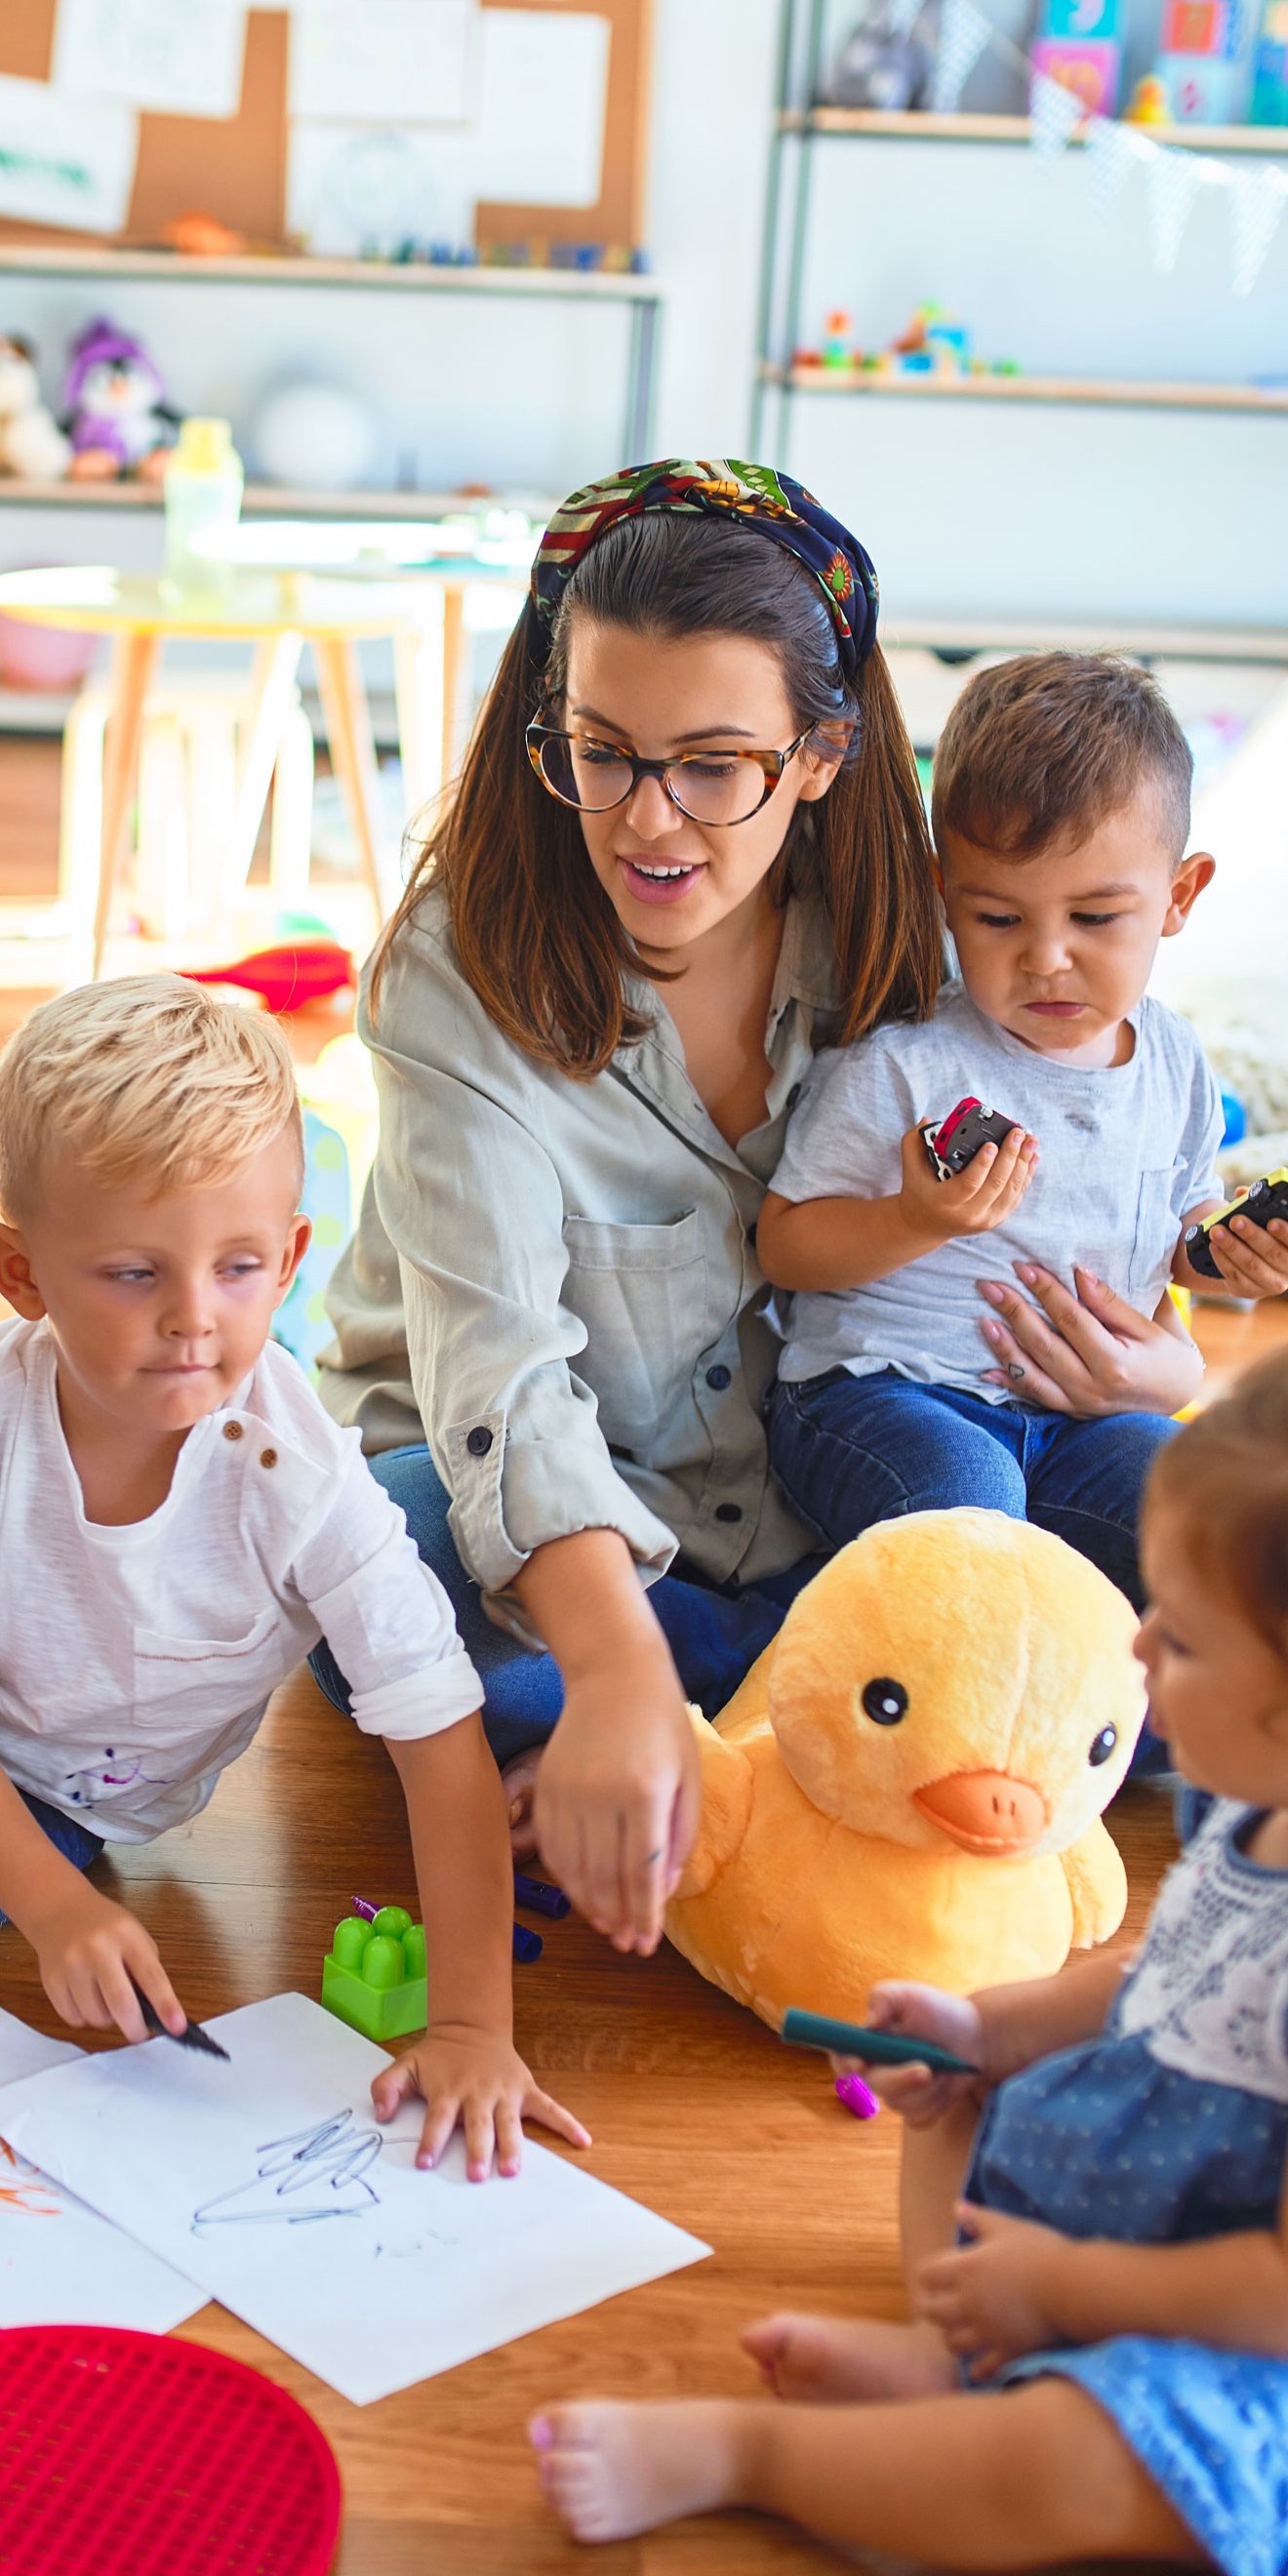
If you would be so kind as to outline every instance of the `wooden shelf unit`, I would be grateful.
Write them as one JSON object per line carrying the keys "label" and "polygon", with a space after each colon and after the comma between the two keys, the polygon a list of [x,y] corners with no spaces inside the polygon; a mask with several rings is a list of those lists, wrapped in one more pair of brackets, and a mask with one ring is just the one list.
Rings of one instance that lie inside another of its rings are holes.
{"label": "wooden shelf unit", "polygon": [[1281,389],[1220,383],[1173,383],[1147,380],[1089,379],[993,374],[968,375],[884,374],[820,364],[785,368],[766,363],[763,380],[797,392],[877,398],[993,401],[1123,409],[1150,409],[1288,416],[1288,385]]}
{"label": "wooden shelf unit", "polygon": [[492,265],[457,265],[305,256],[286,254],[198,256],[150,248],[45,245],[0,241],[0,274],[56,278],[127,278],[162,282],[370,289],[407,293],[457,294],[648,305],[659,303],[663,289],[652,273]]}
{"label": "wooden shelf unit", "polygon": [[[470,497],[442,492],[350,490],[317,492],[276,485],[249,483],[244,490],[242,516],[416,522],[440,519],[477,505]],[[125,480],[98,482],[62,481],[39,482],[0,477],[0,506],[154,513],[162,508],[161,486]],[[530,507],[530,515],[549,514],[555,505],[525,495],[521,506]],[[500,493],[487,495],[483,506],[504,509],[511,505],[510,496]]]}
{"label": "wooden shelf unit", "polygon": [[[1032,139],[1032,124],[1028,115],[972,112],[892,111],[819,106],[809,109],[786,109],[779,111],[779,131],[786,134],[938,142],[1028,145]],[[1288,153],[1288,127],[1178,125],[1130,126],[1145,139],[1202,152],[1282,156]],[[1074,147],[1086,143],[1085,131],[1070,137]]]}

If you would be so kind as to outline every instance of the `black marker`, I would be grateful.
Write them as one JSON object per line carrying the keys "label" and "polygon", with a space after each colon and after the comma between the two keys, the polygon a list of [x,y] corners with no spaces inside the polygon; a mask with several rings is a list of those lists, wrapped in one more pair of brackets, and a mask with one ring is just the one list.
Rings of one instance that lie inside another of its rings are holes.
{"label": "black marker", "polygon": [[134,1977],[130,1974],[130,1982],[138,2001],[146,2027],[152,2035],[167,2037],[180,2046],[230,2062],[228,2051],[211,2037],[197,2022],[189,2019],[183,2031],[177,2034],[170,2032],[163,2023],[155,2008]]}

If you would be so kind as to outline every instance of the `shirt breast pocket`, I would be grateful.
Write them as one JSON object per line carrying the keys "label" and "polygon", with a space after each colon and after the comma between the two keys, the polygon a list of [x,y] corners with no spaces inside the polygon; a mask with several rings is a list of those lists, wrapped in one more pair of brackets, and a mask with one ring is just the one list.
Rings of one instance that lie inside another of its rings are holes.
{"label": "shirt breast pocket", "polygon": [[170,1734],[178,1727],[196,1732],[225,1723],[269,1696],[297,1660],[292,1646],[282,1638],[277,1607],[270,1604],[241,1635],[216,1639],[179,1636],[136,1625],[134,1632],[134,1718],[141,1732],[155,1725]]}
{"label": "shirt breast pocket", "polygon": [[588,1346],[572,1365],[596,1394],[600,1426],[610,1443],[632,1450],[646,1442],[689,1386],[703,1340],[706,1300],[706,1266],[699,1213],[694,1208],[662,1223],[622,1224],[569,1216],[562,1229],[569,1262],[562,1302],[585,1325]]}
{"label": "shirt breast pocket", "polygon": [[1170,1279],[1172,1261],[1180,1231],[1177,1203],[1183,1168],[1179,1157],[1166,1163],[1140,1172],[1135,1229],[1128,1275],[1127,1299],[1140,1311],[1152,1313]]}

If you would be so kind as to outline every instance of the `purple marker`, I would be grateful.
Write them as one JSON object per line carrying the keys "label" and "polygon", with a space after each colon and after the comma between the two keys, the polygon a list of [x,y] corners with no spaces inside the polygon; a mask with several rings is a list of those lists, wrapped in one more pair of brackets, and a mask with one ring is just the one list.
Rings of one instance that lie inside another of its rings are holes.
{"label": "purple marker", "polygon": [[526,1964],[536,1960],[541,1954],[543,1947],[542,1937],[516,1921],[513,1927],[512,1954],[516,1961]]}
{"label": "purple marker", "polygon": [[379,1908],[363,1899],[354,1896],[351,1900],[351,1909],[354,1914],[370,1922],[374,1921]]}
{"label": "purple marker", "polygon": [[866,2120],[876,2116],[881,2108],[879,2098],[857,2073],[850,2072],[836,2078],[835,2095],[854,2116]]}
{"label": "purple marker", "polygon": [[532,1878],[516,1868],[514,1872],[514,1886],[515,1902],[527,1909],[535,1911],[553,1920],[563,1919],[571,1912],[571,1901],[561,1889],[551,1884]]}

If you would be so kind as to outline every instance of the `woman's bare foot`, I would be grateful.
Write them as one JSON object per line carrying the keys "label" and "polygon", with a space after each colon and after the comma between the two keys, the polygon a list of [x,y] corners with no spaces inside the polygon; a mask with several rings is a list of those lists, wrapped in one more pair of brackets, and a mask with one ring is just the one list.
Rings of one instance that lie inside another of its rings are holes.
{"label": "woman's bare foot", "polygon": [[580,2542],[607,2542],[630,2537],[689,2514],[714,2510],[739,2502],[746,2443],[756,2410],[732,2401],[683,2401],[627,2403],[597,2401],[554,2406],[532,2420],[529,2429],[544,2495]]}
{"label": "woman's bare foot", "polygon": [[903,2324],[874,2319],[844,2320],[781,2312],[751,2326],[741,2337],[742,2347],[758,2365],[769,2388],[782,2400],[810,2403],[900,2400],[952,2390],[958,2382],[953,2360],[938,2329],[922,2322]]}
{"label": "woman's bare foot", "polygon": [[512,1856],[517,1863],[533,1856],[537,1849],[532,1820],[536,1781],[544,1747],[537,1746],[517,1757],[503,1771],[502,1782],[507,1804]]}

